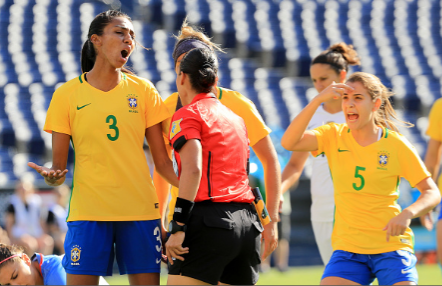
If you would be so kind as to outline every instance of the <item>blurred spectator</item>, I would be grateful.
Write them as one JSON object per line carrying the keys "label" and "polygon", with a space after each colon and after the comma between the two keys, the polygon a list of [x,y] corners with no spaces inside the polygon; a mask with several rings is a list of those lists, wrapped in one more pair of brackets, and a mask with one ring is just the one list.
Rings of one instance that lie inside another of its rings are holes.
{"label": "blurred spectator", "polygon": [[7,233],[1,226],[0,229],[0,243],[9,244],[10,244],[10,241]]}
{"label": "blurred spectator", "polygon": [[67,211],[68,199],[70,195],[70,188],[64,184],[60,186],[53,189],[53,193],[55,197],[55,202],[48,207],[48,211],[46,221],[46,225],[49,235],[53,238],[54,242],[54,254],[61,255],[59,254],[64,254],[64,247],[63,247],[66,234],[68,230],[66,220],[68,212]]}
{"label": "blurred spectator", "polygon": [[35,252],[40,252],[46,255],[53,253],[54,241],[48,234],[44,233],[41,222],[41,199],[38,195],[34,194],[34,188],[32,183],[23,181],[17,183],[14,194],[10,197],[10,203],[6,211],[6,229],[8,233],[10,241],[13,244],[19,245],[24,247],[26,252],[31,255]]}

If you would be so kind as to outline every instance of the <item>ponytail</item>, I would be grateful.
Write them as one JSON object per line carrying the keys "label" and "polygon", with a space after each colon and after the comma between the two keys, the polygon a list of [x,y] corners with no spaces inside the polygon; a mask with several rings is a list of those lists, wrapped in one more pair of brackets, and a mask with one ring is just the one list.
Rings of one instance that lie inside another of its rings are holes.
{"label": "ponytail", "polygon": [[376,112],[374,118],[375,124],[399,132],[398,125],[409,128],[414,126],[412,123],[400,120],[397,115],[390,101],[390,98],[393,94],[393,92],[389,91],[382,83],[379,78],[371,74],[366,73],[362,72],[356,72],[350,76],[346,83],[353,82],[358,82],[362,84],[368,93],[371,97],[373,101],[377,100],[378,98],[381,100],[381,104],[380,108]]}
{"label": "ponytail", "polygon": [[82,49],[81,56],[81,67],[82,73],[88,72],[93,68],[95,61],[96,56],[95,54],[95,50],[92,43],[91,42],[89,38],[84,44]]}
{"label": "ponytail", "polygon": [[344,69],[347,73],[349,65],[360,65],[360,61],[357,53],[354,49],[352,45],[348,45],[344,42],[340,42],[331,46],[326,50],[313,59],[312,64],[327,64],[331,66],[338,74]]}

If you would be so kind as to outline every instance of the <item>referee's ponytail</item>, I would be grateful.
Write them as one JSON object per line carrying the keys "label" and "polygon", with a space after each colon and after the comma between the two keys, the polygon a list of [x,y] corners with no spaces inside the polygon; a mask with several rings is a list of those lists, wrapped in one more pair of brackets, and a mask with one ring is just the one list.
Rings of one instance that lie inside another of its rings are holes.
{"label": "referee's ponytail", "polygon": [[[131,18],[126,14],[120,11],[114,10],[108,10],[97,15],[91,23],[89,29],[87,39],[83,46],[81,54],[81,68],[82,72],[89,72],[93,67],[95,63],[96,57],[96,51],[94,46],[91,40],[92,35],[97,34],[95,35],[101,36],[103,33],[105,28],[114,18],[121,17],[125,18],[131,21]],[[121,71],[125,73],[134,74],[132,71],[122,66]]]}
{"label": "referee's ponytail", "polygon": [[210,92],[215,84],[217,79],[218,63],[217,59],[213,51],[207,48],[197,48],[189,51],[183,58],[180,65],[180,71],[185,73],[189,75],[190,83],[192,87],[196,91],[200,93],[206,93]]}

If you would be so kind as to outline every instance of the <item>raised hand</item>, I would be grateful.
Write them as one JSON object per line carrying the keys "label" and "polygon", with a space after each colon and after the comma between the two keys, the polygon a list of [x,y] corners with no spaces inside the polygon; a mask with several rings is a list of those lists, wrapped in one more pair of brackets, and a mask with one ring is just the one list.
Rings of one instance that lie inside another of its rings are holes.
{"label": "raised hand", "polygon": [[353,88],[343,83],[336,83],[334,82],[326,88],[315,97],[317,99],[321,101],[321,102],[325,102],[331,99],[338,99],[344,95],[353,92]]}
{"label": "raised hand", "polygon": [[67,175],[68,170],[66,169],[62,170],[52,167],[53,168],[49,168],[42,166],[40,166],[30,161],[27,165],[37,171],[40,175],[44,177],[46,183],[50,186],[58,186],[60,185],[64,182],[65,178],[66,173]]}

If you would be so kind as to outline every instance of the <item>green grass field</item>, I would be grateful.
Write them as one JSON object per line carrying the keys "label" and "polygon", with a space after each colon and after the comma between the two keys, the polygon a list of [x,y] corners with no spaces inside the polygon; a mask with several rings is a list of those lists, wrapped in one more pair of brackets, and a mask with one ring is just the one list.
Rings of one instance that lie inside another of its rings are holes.
{"label": "green grass field", "polygon": [[[323,268],[322,266],[313,266],[309,267],[292,267],[289,271],[282,273],[272,269],[273,270],[260,275],[260,280],[258,281],[258,285],[318,285],[322,274]],[[442,274],[438,264],[424,264],[417,266],[419,277],[419,285],[442,285]],[[106,277],[106,280],[112,285],[127,285],[128,283],[127,277],[123,276],[115,275],[111,277]],[[161,275],[161,285],[167,285],[167,276],[165,273]]]}

